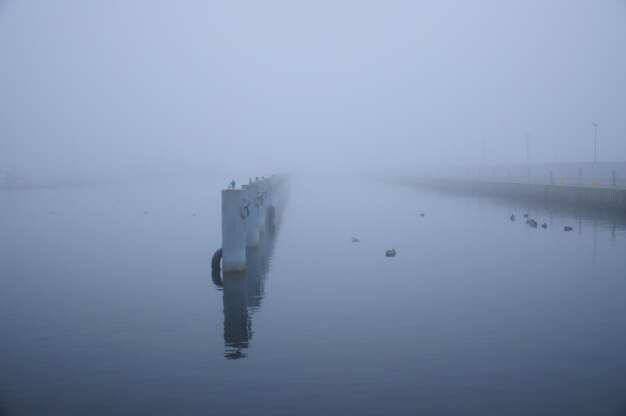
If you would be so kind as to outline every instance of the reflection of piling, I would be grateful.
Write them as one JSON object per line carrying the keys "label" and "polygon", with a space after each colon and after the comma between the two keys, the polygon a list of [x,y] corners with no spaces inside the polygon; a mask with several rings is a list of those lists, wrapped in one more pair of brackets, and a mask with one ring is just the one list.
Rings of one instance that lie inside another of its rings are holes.
{"label": "reflection of piling", "polygon": [[260,306],[260,299],[262,295],[261,279],[265,277],[265,273],[261,268],[260,252],[258,248],[248,248],[247,253],[246,271],[247,285],[247,305],[254,310]]}
{"label": "reflection of piling", "polygon": [[247,307],[247,292],[246,275],[242,273],[225,273],[223,281],[224,330],[224,339],[226,347],[226,358],[235,359],[245,356],[241,350],[248,347],[249,340],[251,336],[251,327]]}
{"label": "reflection of piling", "polygon": [[249,348],[252,337],[252,324],[251,315],[260,308],[264,292],[264,280],[269,267],[269,261],[273,249],[275,233],[269,231],[262,234],[258,247],[251,247],[246,249],[246,270],[240,273],[225,272],[223,280],[219,269],[214,269],[212,275],[214,283],[223,289],[224,332],[225,350],[225,356],[228,360],[246,357],[245,349]]}

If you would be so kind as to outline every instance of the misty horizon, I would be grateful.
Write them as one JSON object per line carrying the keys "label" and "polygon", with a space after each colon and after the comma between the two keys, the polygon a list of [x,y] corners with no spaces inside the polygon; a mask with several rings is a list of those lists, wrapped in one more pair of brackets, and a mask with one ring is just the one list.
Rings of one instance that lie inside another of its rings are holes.
{"label": "misty horizon", "polygon": [[135,177],[189,172],[247,177],[257,172],[406,172],[419,165],[525,164],[528,133],[531,163],[586,162],[593,161],[593,122],[598,123],[598,161],[626,160],[626,3],[622,1],[584,2],[458,2],[453,4],[372,1],[293,3],[277,1],[260,3],[148,2],[29,2],[5,0],[0,3],[0,169],[15,170],[32,179]]}

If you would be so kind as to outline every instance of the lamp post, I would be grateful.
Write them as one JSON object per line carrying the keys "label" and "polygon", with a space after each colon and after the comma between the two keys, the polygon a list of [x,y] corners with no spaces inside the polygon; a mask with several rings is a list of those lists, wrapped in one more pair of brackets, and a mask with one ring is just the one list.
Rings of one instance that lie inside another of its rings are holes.
{"label": "lamp post", "polygon": [[502,120],[503,126],[503,130],[504,148],[504,152],[503,159],[504,163],[508,163],[509,159],[509,155],[507,137],[507,125],[506,120]]}
{"label": "lamp post", "polygon": [[483,161],[483,165],[486,165],[486,145],[485,140],[482,140],[482,145]]}
{"label": "lamp post", "polygon": [[594,127],[594,164],[597,160],[597,123],[593,122],[591,123]]}
{"label": "lamp post", "polygon": [[530,183],[530,179],[531,175],[530,176],[529,157],[529,133],[525,133],[526,137],[526,151],[527,149],[526,155],[527,173],[527,177],[528,183]]}

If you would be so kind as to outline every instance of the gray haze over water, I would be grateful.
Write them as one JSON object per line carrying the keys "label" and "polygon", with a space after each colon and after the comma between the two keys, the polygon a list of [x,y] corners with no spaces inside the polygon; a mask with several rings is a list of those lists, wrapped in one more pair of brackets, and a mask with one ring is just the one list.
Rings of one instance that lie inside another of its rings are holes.
{"label": "gray haze over water", "polygon": [[[89,414],[290,415],[618,415],[626,411],[626,278],[626,221],[624,213],[579,206],[416,188],[417,176],[599,187],[623,187],[626,176],[626,1],[481,1],[465,2],[371,1],[56,1],[0,0],[0,189],[0,242],[0,416]],[[220,192],[229,181],[290,172],[291,193],[275,234],[264,232],[260,248],[247,251],[247,273],[236,276],[211,272],[211,256],[222,244]],[[597,126],[598,163],[594,163],[594,122]],[[525,223],[524,213],[538,222],[534,228]]]}
{"label": "gray haze over water", "polygon": [[625,1],[488,1],[458,2],[367,1],[265,2],[137,1],[28,1],[0,0],[0,169],[15,169],[32,180],[87,178],[107,179],[216,173],[249,175],[294,170],[409,171],[418,164],[525,163],[526,133],[530,135],[531,160],[535,162],[590,161],[593,157],[593,121],[598,123],[598,160],[623,160],[626,156],[626,9]]}
{"label": "gray haze over water", "polygon": [[[625,218],[558,208],[548,209],[518,201],[429,192],[407,186],[345,180],[340,186],[308,176],[292,179],[292,191],[262,275],[226,276],[223,288],[212,284],[210,258],[220,243],[219,182],[128,184],[113,187],[52,189],[0,193],[0,415],[357,415],[622,415],[626,409],[626,280],[623,273],[626,238]],[[549,228],[530,228],[521,214],[526,213]],[[392,259],[383,254],[392,247],[399,253]]]}

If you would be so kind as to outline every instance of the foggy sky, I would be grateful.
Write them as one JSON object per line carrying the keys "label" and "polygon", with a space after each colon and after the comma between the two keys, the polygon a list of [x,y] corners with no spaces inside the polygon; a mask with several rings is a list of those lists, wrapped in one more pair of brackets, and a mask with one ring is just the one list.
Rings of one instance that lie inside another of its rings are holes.
{"label": "foggy sky", "polygon": [[593,160],[593,121],[598,123],[598,160],[626,160],[626,4],[623,0],[589,1],[340,1],[158,1],[0,0],[0,169],[18,169],[23,175],[37,178],[68,175],[109,176],[158,171],[184,172],[193,171],[230,173],[247,176],[299,169],[313,170],[404,171],[423,164],[525,163],[526,133],[530,133],[530,162],[585,161]]}

